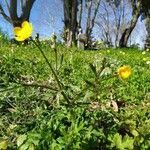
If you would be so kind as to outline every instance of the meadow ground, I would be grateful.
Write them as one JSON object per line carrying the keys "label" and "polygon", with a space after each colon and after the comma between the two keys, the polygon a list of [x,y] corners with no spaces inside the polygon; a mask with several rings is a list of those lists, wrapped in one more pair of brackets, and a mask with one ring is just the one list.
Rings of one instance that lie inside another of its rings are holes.
{"label": "meadow ground", "polygon": [[[150,149],[150,60],[150,52],[144,52],[134,49],[112,49],[92,51],[84,51],[74,48],[70,49],[63,46],[58,46],[56,51],[52,50],[48,44],[42,43],[41,47],[52,65],[58,78],[59,82],[51,71],[48,65],[38,49],[34,44],[27,45],[5,44],[0,44],[0,149],[21,150],[34,149],[39,150],[44,149],[57,150],[61,149],[66,150],[78,149],[79,150],[89,150],[92,148],[96,150],[101,149],[115,149],[122,150],[126,149],[133,150],[146,150]],[[128,79],[124,80],[119,77],[117,73],[117,69],[124,65],[131,67],[132,73]]]}

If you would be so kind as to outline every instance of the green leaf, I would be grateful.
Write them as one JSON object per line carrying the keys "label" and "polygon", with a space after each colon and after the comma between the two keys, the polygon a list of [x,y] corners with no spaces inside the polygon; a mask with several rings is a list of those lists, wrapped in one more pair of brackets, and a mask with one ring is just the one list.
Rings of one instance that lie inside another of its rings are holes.
{"label": "green leaf", "polygon": [[22,146],[18,149],[21,150],[28,150],[29,146],[29,143],[27,141],[25,144],[21,145]]}
{"label": "green leaf", "polygon": [[95,87],[94,83],[90,82],[92,81],[85,80],[86,83],[90,86]]}
{"label": "green leaf", "polygon": [[134,139],[133,138],[128,136],[127,134],[123,139],[123,144],[122,144],[124,148],[132,150],[133,148],[134,150]]}
{"label": "green leaf", "polygon": [[113,141],[117,149],[121,149],[119,150],[123,149],[122,144],[122,136],[118,133],[117,132],[114,136]]}
{"label": "green leaf", "polygon": [[8,146],[8,142],[9,141],[5,140],[1,142],[0,143],[0,150],[6,150]]}
{"label": "green leaf", "polygon": [[35,148],[34,144],[31,144],[28,149],[29,150],[35,150]]}
{"label": "green leaf", "polygon": [[64,56],[62,53],[60,61],[60,66],[63,64]]}
{"label": "green leaf", "polygon": [[133,136],[137,137],[139,134],[136,130],[132,130],[131,132]]}
{"label": "green leaf", "polygon": [[28,142],[32,143],[37,146],[39,143],[40,138],[41,140],[41,135],[36,133],[32,133],[28,134]]}
{"label": "green leaf", "polygon": [[103,70],[100,74],[100,76],[103,76],[111,74],[111,68],[107,67],[104,69]]}
{"label": "green leaf", "polygon": [[97,78],[97,76],[96,67],[92,64],[90,63],[89,65],[91,69]]}
{"label": "green leaf", "polygon": [[17,146],[20,147],[24,142],[27,138],[27,135],[23,134],[24,135],[20,135],[17,139]]}

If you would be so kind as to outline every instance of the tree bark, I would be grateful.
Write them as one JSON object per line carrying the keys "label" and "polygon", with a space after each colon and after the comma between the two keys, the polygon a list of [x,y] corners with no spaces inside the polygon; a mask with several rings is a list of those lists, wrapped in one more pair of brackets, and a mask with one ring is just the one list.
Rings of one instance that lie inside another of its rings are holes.
{"label": "tree bark", "polygon": [[122,34],[122,35],[119,42],[119,47],[123,48],[126,47],[127,47],[128,40],[132,32],[135,27],[140,16],[140,12],[141,8],[142,4],[141,6],[141,1],[139,0],[137,3],[136,5],[136,3],[132,1],[133,14],[132,17],[129,27],[126,28]]}
{"label": "tree bark", "polygon": [[89,43],[90,35],[91,21],[92,5],[93,3],[92,4],[92,0],[89,1],[88,13],[87,18],[86,29],[87,43],[88,44]]}
{"label": "tree bark", "polygon": [[80,8],[79,15],[78,28],[81,28],[82,15],[83,11],[83,0],[80,0]]}
{"label": "tree bark", "polygon": [[76,0],[71,0],[73,1],[68,0],[64,0],[64,29],[65,37],[64,39],[67,46],[69,47],[73,44],[71,43],[75,43],[76,45],[76,39],[77,35],[76,37],[77,31],[77,11],[78,1]]}
{"label": "tree bark", "polygon": [[72,19],[71,24],[72,37],[72,41],[75,43],[73,44],[76,44],[76,40],[77,26],[77,8],[78,4],[77,0],[72,0],[72,14],[71,21]]}
{"label": "tree bark", "polygon": [[146,48],[150,49],[150,14],[148,13],[147,12],[145,19],[145,25],[147,33],[145,44],[145,49],[148,49]]}
{"label": "tree bark", "polygon": [[18,22],[17,9],[17,0],[11,0],[10,3],[10,5],[8,9],[9,9],[10,17],[13,22],[13,24],[17,23]]}

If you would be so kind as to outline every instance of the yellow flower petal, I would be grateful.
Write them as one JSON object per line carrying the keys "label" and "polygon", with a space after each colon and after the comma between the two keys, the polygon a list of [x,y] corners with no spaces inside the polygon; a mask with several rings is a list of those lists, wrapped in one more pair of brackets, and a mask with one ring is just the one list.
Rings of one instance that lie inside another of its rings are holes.
{"label": "yellow flower petal", "polygon": [[131,75],[132,71],[130,67],[128,66],[122,66],[124,67],[120,67],[117,72],[118,72],[119,77],[123,79],[126,79]]}
{"label": "yellow flower petal", "polygon": [[18,41],[23,41],[29,38],[30,37],[31,37],[33,29],[32,26],[32,24],[28,23],[30,22],[24,21],[21,26],[22,27],[15,27],[14,30],[15,39]]}
{"label": "yellow flower petal", "polygon": [[24,21],[21,26],[23,28],[29,25],[29,22],[28,21]]}
{"label": "yellow flower petal", "polygon": [[22,29],[29,30],[27,31],[32,31],[32,24],[26,21],[25,20],[22,24]]}
{"label": "yellow flower petal", "polygon": [[20,33],[21,29],[20,27],[15,27],[14,29],[14,33],[15,35],[19,33]]}
{"label": "yellow flower petal", "polygon": [[16,40],[21,42],[22,41],[26,40],[25,39],[21,37],[15,37]]}

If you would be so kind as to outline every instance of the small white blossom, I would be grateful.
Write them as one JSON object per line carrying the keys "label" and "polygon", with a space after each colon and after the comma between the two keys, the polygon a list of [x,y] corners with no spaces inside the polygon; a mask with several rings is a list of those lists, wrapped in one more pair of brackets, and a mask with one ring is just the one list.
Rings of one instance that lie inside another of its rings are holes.
{"label": "small white blossom", "polygon": [[144,55],[147,53],[144,51],[141,53]]}
{"label": "small white blossom", "polygon": [[150,64],[150,61],[147,61],[146,64]]}

